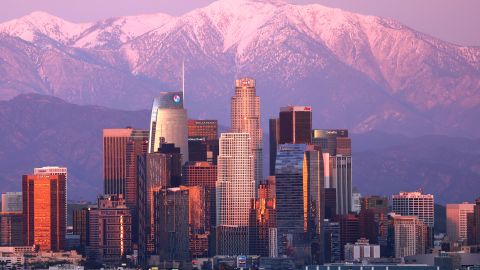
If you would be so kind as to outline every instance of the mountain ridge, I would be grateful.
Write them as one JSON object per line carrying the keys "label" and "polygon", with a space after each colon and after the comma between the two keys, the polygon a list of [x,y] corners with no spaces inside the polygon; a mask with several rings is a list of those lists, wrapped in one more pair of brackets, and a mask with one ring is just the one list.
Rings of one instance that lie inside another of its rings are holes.
{"label": "mountain ridge", "polygon": [[[95,104],[116,108],[138,109],[149,108],[152,99],[159,91],[179,89],[180,85],[180,67],[184,60],[186,65],[186,80],[189,111],[200,117],[220,116],[220,122],[228,123],[226,115],[220,113],[220,108],[228,106],[235,77],[250,76],[257,79],[257,90],[262,99],[262,114],[270,117],[277,114],[278,107],[288,104],[304,104],[313,106],[315,117],[322,119],[330,126],[343,126],[358,132],[377,130],[390,130],[407,135],[438,134],[454,135],[459,132],[472,137],[480,137],[480,128],[475,125],[472,115],[480,115],[480,47],[469,47],[452,44],[414,30],[390,19],[362,15],[317,5],[296,5],[273,1],[265,2],[249,0],[239,1],[222,0],[177,17],[161,14],[120,17],[84,24],[79,29],[61,21],[56,29],[66,24],[74,32],[57,35],[55,31],[41,31],[37,34],[24,34],[32,40],[18,40],[23,31],[5,31],[11,22],[0,24],[0,60],[0,75],[5,79],[0,82],[0,91],[7,93],[0,98],[7,99],[20,93],[33,92],[51,94],[78,104]],[[29,74],[23,79],[15,75],[25,71]],[[48,25],[56,20],[44,14]],[[42,27],[25,28],[34,31]]]}

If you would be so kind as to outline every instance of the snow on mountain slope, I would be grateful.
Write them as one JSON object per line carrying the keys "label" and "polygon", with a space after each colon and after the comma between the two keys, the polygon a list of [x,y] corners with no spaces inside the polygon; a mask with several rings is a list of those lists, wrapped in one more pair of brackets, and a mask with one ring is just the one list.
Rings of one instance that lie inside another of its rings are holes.
{"label": "snow on mountain slope", "polygon": [[66,44],[73,40],[91,25],[90,23],[78,24],[69,22],[45,12],[37,11],[23,17],[0,24],[0,32],[21,38],[27,41],[33,42],[39,35],[43,35],[61,43]]}

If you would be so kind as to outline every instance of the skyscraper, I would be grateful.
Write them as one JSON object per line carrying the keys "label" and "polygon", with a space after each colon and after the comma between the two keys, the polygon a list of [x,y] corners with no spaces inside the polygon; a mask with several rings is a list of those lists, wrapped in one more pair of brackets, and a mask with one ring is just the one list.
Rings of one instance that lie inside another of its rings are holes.
{"label": "skyscraper", "polygon": [[23,218],[22,211],[18,212],[0,212],[0,246],[20,246],[24,245]]}
{"label": "skyscraper", "polygon": [[427,226],[415,216],[407,216],[393,215],[394,246],[395,253],[395,257],[398,258],[419,254],[425,254],[427,243]]}
{"label": "skyscraper", "polygon": [[1,195],[1,211],[5,213],[8,212],[22,212],[23,207],[22,204],[22,193],[20,192],[6,192]]}
{"label": "skyscraper", "polygon": [[159,148],[163,138],[165,143],[172,143],[180,148],[182,156],[182,164],[189,160],[188,151],[188,136],[187,113],[183,106],[183,92],[161,92],[159,96],[154,99],[152,107],[150,126],[149,145],[148,152],[151,153],[156,152],[158,148]]}
{"label": "skyscraper", "polygon": [[415,216],[427,226],[427,247],[429,248],[433,246],[434,212],[434,196],[430,194],[423,194],[420,192],[399,192],[401,193],[392,196],[392,211],[397,214],[404,216]]}
{"label": "skyscraper", "polygon": [[66,224],[66,180],[66,176],[63,174],[56,175],[41,174],[37,175],[24,175],[22,178],[22,183],[24,227],[24,237],[26,245],[38,245],[40,250],[49,251],[57,251],[63,249],[65,240]]}
{"label": "skyscraper", "polygon": [[348,130],[328,130],[314,129],[313,134],[312,143],[321,147],[324,156],[325,168],[325,188],[335,188],[337,193],[336,195],[337,203],[337,214],[342,215],[346,214],[352,211],[352,161],[351,140],[348,136]]}
{"label": "skyscraper", "polygon": [[156,248],[161,260],[174,260],[187,261],[190,259],[189,248],[189,188],[178,187],[176,188],[170,188],[161,190],[155,194],[155,220],[156,242]]}
{"label": "skyscraper", "polygon": [[122,195],[128,206],[136,206],[138,193],[138,186],[136,174],[137,168],[136,160],[138,155],[146,153],[148,140],[148,132],[144,130],[133,129],[128,127],[121,129],[103,129],[103,167],[104,193],[114,195]]}
{"label": "skyscraper", "polygon": [[251,136],[247,133],[222,133],[220,139],[220,153],[218,159],[218,177],[216,193],[217,237],[217,254],[222,255],[233,255],[248,254],[249,240],[248,232],[249,228],[249,217],[251,202],[255,197],[254,162],[254,157],[251,150]]}
{"label": "skyscraper", "polygon": [[288,143],[293,144],[310,144],[312,137],[312,111],[311,107],[307,106],[290,106],[286,107],[282,107],[279,116],[280,136],[279,140],[279,144],[284,144]]}
{"label": "skyscraper", "polygon": [[474,204],[468,203],[461,204],[446,204],[446,211],[447,219],[446,223],[447,229],[447,234],[451,242],[461,242],[466,244],[467,238],[467,218],[468,214],[474,212]]}
{"label": "skyscraper", "polygon": [[[278,254],[296,257],[302,257],[307,263],[312,255],[316,263],[321,263],[323,259],[323,247],[320,243],[323,236],[322,225],[324,216],[323,166],[322,153],[312,145],[298,144],[279,144],[275,167],[276,193],[276,221],[278,240]],[[309,249],[316,246],[317,250]]]}
{"label": "skyscraper", "polygon": [[262,183],[263,175],[262,171],[263,167],[262,140],[262,130],[260,127],[260,98],[256,94],[256,83],[254,79],[248,78],[242,78],[235,81],[235,94],[231,100],[231,133],[247,133],[250,137],[250,147],[254,160],[254,179],[257,186],[261,181]]}
{"label": "skyscraper", "polygon": [[273,176],[274,174],[275,176],[275,163],[277,151],[277,145],[279,144],[279,140],[280,134],[279,119],[277,118],[272,118],[274,119],[269,119],[269,175]]}
{"label": "skyscraper", "polygon": [[380,224],[386,220],[388,212],[388,198],[380,196],[367,196],[360,199],[361,208],[359,216],[360,224],[360,237],[368,239],[370,243],[377,244],[380,236],[381,230]]}
{"label": "skyscraper", "polygon": [[216,140],[218,137],[218,121],[216,120],[203,120],[189,119],[188,122],[188,137],[204,137],[208,140]]}
{"label": "skyscraper", "polygon": [[98,209],[90,209],[89,218],[90,225],[89,228],[89,244],[87,248],[87,259],[111,265],[118,265],[124,257],[132,252],[132,216],[131,211],[127,206],[122,194],[119,195],[103,195],[98,198]]}

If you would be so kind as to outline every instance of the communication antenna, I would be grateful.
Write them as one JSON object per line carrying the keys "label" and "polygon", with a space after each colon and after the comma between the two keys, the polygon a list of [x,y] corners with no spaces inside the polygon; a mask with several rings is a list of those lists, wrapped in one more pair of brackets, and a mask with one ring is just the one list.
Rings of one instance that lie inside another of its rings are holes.
{"label": "communication antenna", "polygon": [[185,62],[183,59],[182,64],[182,95],[183,101],[185,104],[185,63],[183,62]]}

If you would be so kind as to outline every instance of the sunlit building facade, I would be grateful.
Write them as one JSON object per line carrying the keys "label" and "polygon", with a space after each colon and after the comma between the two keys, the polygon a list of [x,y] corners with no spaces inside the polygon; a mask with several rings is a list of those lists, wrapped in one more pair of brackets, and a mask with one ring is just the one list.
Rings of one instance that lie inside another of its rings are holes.
{"label": "sunlit building facade", "polygon": [[250,147],[254,160],[254,179],[257,186],[263,180],[263,169],[262,130],[260,126],[260,99],[256,94],[256,80],[249,78],[242,78],[235,81],[235,93],[231,100],[231,133],[247,133],[250,137]]}
{"label": "sunlit building facade", "polygon": [[188,126],[187,111],[183,108],[183,92],[161,92],[159,96],[154,98],[151,115],[148,153],[152,153],[157,151],[163,141],[167,143],[173,143],[176,147],[180,147],[182,158],[182,164],[189,160],[188,149]]}
{"label": "sunlit building facade", "polygon": [[469,203],[464,203],[460,204],[447,204],[446,209],[447,221],[446,219],[447,234],[451,242],[462,242],[466,244],[467,238],[468,238],[467,233],[467,217],[469,213],[473,213],[475,204]]}
{"label": "sunlit building facade", "polygon": [[38,245],[41,251],[56,251],[63,250],[65,242],[66,222],[66,176],[63,174],[55,175],[41,174],[39,175],[23,175],[22,180],[23,208],[23,216],[24,240],[26,245]]}

